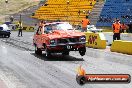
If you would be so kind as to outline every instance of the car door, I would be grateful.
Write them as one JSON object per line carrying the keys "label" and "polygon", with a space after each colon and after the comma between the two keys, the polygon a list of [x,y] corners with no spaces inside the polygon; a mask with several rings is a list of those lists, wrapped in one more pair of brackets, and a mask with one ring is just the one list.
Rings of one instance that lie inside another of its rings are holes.
{"label": "car door", "polygon": [[39,27],[35,35],[34,40],[34,41],[38,48],[41,48],[42,44],[41,45],[42,40],[41,42],[42,32],[42,27]]}
{"label": "car door", "polygon": [[41,39],[43,42],[43,44],[47,44],[48,36],[49,30],[51,30],[51,29],[50,25],[46,25],[43,30],[42,33],[43,34],[41,38]]}

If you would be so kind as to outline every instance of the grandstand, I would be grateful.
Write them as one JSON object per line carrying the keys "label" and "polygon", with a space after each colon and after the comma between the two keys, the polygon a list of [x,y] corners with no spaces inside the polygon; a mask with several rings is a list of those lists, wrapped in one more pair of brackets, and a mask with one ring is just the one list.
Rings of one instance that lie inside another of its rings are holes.
{"label": "grandstand", "polygon": [[132,0],[106,0],[106,1],[103,8],[101,13],[100,16],[99,20],[97,22],[96,26],[111,26],[113,22],[116,18],[119,18],[121,22],[123,22],[127,24],[129,24],[132,20]]}
{"label": "grandstand", "polygon": [[34,15],[34,16],[31,17],[41,20],[56,21],[54,20],[68,21],[73,24],[79,24],[84,17],[89,14],[90,11],[92,11],[92,9],[94,6],[96,2],[96,0],[48,0],[46,3],[37,10],[36,11]]}

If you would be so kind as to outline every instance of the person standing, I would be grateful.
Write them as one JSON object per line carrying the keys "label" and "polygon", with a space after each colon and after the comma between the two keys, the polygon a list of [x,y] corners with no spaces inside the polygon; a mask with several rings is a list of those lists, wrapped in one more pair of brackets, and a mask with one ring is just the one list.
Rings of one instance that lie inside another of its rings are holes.
{"label": "person standing", "polygon": [[126,29],[127,33],[132,33],[132,21],[130,21],[130,23],[128,25],[128,29],[127,31]]}
{"label": "person standing", "polygon": [[89,18],[88,20],[88,16],[86,16],[86,18],[82,20],[82,32],[87,32],[87,25],[91,24],[90,23]]}
{"label": "person standing", "polygon": [[121,32],[124,33],[124,31],[128,29],[128,26],[124,23],[122,23],[121,26]]}
{"label": "person standing", "polygon": [[21,34],[22,37],[22,32],[23,26],[22,28],[22,23],[23,22],[19,21],[18,26],[18,36],[19,38]]}
{"label": "person standing", "polygon": [[38,29],[38,25],[36,24],[35,23],[34,30],[34,35],[35,35]]}
{"label": "person standing", "polygon": [[119,19],[116,19],[116,22],[112,24],[113,34],[114,32],[113,37],[113,41],[116,40],[120,40],[120,36],[121,26]]}

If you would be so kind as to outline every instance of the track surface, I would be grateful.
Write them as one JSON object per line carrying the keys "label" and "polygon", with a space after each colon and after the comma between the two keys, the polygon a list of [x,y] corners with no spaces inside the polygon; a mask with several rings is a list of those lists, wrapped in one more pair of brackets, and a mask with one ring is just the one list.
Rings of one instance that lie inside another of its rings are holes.
{"label": "track surface", "polygon": [[[85,56],[81,57],[78,52],[72,52],[71,51],[70,56],[67,56],[55,55],[49,58],[46,58],[44,53],[42,56],[35,55],[33,50],[28,50],[28,52],[25,48],[12,45],[12,43],[4,42],[3,41],[10,40],[8,39],[6,39],[0,38],[0,78],[4,81],[8,88],[130,88],[132,85],[132,83],[128,84],[87,84],[83,86],[78,85],[75,78],[76,76],[76,70],[79,65],[81,65],[85,68],[87,73],[94,74],[110,74],[108,73],[117,74],[128,74],[132,75],[132,56],[114,53],[110,53],[109,51],[101,51],[88,48],[87,47],[87,52]],[[17,42],[11,41],[15,43],[19,43],[19,45],[21,45],[27,48],[28,48],[30,44],[31,48],[32,48],[32,37],[33,33],[28,33],[24,32],[24,37],[17,37],[17,32],[12,32],[11,38],[10,39],[14,39],[13,38],[18,40]],[[23,39],[25,43],[28,43],[28,47],[22,43]]]}

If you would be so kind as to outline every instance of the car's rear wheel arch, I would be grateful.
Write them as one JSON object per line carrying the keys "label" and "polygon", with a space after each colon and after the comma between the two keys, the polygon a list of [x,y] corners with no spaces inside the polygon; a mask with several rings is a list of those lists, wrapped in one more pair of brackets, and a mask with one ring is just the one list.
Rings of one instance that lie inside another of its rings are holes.
{"label": "car's rear wheel arch", "polygon": [[44,42],[43,45],[44,49],[46,49],[46,44]]}

